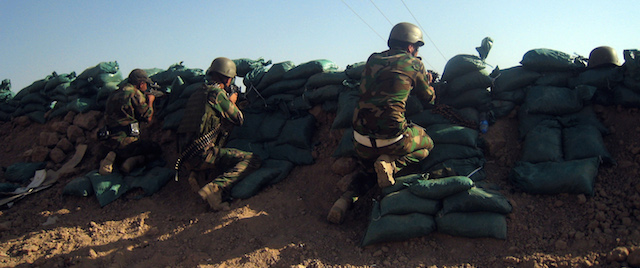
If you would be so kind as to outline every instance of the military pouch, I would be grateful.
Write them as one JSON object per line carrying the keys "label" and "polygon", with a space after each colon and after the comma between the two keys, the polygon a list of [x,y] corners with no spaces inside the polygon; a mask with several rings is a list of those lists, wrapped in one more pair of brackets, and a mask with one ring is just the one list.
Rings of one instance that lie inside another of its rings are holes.
{"label": "military pouch", "polygon": [[98,130],[97,135],[97,139],[100,140],[107,140],[109,138],[110,134],[108,127],[106,125],[104,126]]}
{"label": "military pouch", "polygon": [[106,125],[99,129],[97,133],[97,136],[98,140],[108,140],[111,135],[122,131],[124,132],[129,136],[136,137],[140,135],[139,123],[135,122],[130,124],[126,126],[111,127],[111,128],[107,127]]}

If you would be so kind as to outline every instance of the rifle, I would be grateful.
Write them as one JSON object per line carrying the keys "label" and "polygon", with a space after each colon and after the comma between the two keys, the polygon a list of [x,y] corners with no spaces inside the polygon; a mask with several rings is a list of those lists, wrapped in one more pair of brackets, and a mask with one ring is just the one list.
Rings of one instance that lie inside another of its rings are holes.
{"label": "rifle", "polygon": [[147,95],[152,95],[158,98],[165,96],[167,93],[163,91],[160,90],[160,86],[156,83],[149,85],[147,90],[144,93]]}
{"label": "rifle", "polygon": [[184,150],[181,153],[176,161],[175,168],[175,181],[178,181],[178,176],[181,162],[184,160],[187,160],[192,157],[206,148],[213,142],[214,142],[213,138],[216,137],[220,129],[221,124],[217,124],[213,129],[204,135],[195,140]]}

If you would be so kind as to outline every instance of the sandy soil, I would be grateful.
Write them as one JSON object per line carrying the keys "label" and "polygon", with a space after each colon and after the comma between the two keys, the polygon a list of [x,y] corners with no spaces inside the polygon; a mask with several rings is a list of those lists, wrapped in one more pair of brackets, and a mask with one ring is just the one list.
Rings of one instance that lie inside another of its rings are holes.
{"label": "sandy soil", "polygon": [[[400,242],[378,244],[360,248],[359,243],[367,227],[371,203],[367,200],[357,203],[342,225],[329,224],[325,219],[327,211],[341,192],[335,185],[342,177],[329,171],[336,160],[330,157],[341,136],[339,132],[329,130],[334,114],[319,114],[314,165],[296,167],[286,179],[247,200],[235,200],[227,211],[210,212],[204,202],[192,192],[186,180],[172,181],[151,197],[137,198],[139,193],[131,192],[102,209],[94,197],[85,198],[61,195],[63,187],[74,177],[96,168],[98,159],[91,149],[95,147],[89,131],[85,140],[90,149],[74,174],[64,177],[49,189],[28,196],[0,212],[0,266],[7,267],[624,267],[640,264],[640,183],[637,176],[640,163],[640,114],[637,109],[614,107],[596,107],[597,114],[612,133],[604,138],[608,149],[618,162],[618,166],[604,166],[599,169],[594,196],[574,195],[532,195],[516,190],[508,179],[509,172],[520,156],[516,118],[512,115],[497,121],[483,137],[489,145],[485,153],[487,181],[501,187],[501,191],[512,203],[514,210],[507,218],[508,236],[507,240],[455,237],[435,232],[427,236]],[[0,123],[0,165],[7,166],[24,159],[23,153],[32,148],[41,131],[52,131],[52,124],[63,119],[56,119],[44,125],[13,122]],[[152,139],[163,143],[165,150],[164,156],[170,164],[176,157],[171,133],[151,125]],[[48,165],[55,169],[61,165]]]}

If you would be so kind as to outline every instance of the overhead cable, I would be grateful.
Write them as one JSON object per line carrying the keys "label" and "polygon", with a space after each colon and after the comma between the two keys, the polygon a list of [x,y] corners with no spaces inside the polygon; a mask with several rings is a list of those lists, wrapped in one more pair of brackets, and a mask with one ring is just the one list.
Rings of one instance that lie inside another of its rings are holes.
{"label": "overhead cable", "polygon": [[447,60],[447,59],[439,49],[430,37],[426,32],[422,26],[405,3],[404,0],[400,0],[411,15],[418,25],[422,30],[424,34],[425,35],[426,35],[429,40],[433,45],[435,48],[443,58],[446,62]]}
{"label": "overhead cable", "polygon": [[343,0],[342,1],[343,3],[364,23],[377,35],[384,41],[385,39],[373,28],[360,16]]}
{"label": "overhead cable", "polygon": [[385,15],[378,7],[373,1],[374,0],[370,0],[370,1],[373,5],[382,15],[389,23],[390,25],[394,25],[393,24]]}

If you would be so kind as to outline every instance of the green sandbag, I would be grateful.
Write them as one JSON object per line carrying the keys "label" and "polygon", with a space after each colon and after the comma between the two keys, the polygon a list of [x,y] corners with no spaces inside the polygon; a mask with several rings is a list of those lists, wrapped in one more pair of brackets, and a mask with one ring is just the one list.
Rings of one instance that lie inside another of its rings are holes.
{"label": "green sandbag", "polygon": [[37,123],[42,124],[46,123],[45,112],[46,111],[34,111],[27,114],[26,114],[32,122],[36,122]]}
{"label": "green sandbag", "polygon": [[405,112],[405,116],[410,116],[416,114],[418,114],[424,110],[424,108],[420,100],[417,96],[411,95],[409,95],[406,102]]}
{"label": "green sandbag", "polygon": [[603,163],[610,164],[615,164],[615,161],[605,146],[602,135],[598,129],[591,125],[582,124],[584,125],[577,125],[569,127],[565,127],[562,131],[562,143],[565,160],[574,160],[595,157],[600,158]]}
{"label": "green sandbag", "polygon": [[250,112],[244,112],[244,123],[240,126],[234,127],[229,136],[229,139],[246,139],[252,141],[256,141],[258,138],[258,134],[260,126],[268,114],[263,112],[254,112],[248,111]]}
{"label": "green sandbag", "polygon": [[259,59],[253,60],[246,58],[234,59],[233,62],[235,63],[236,67],[237,76],[241,77],[245,77],[246,73],[247,74],[256,68],[267,66],[271,64],[272,62],[271,60],[265,61],[264,58],[260,57]]}
{"label": "green sandbag", "polygon": [[489,103],[492,101],[491,92],[484,88],[475,88],[460,93],[456,95],[440,99],[440,104],[445,104],[459,109],[467,107],[476,108],[485,111],[489,109]]}
{"label": "green sandbag", "polygon": [[411,174],[395,178],[395,183],[392,185],[381,189],[382,195],[385,196],[398,191],[405,189],[418,180],[427,178],[429,174],[419,173],[417,174]]}
{"label": "green sandbag", "polygon": [[540,72],[561,71],[567,71],[574,70],[586,67],[584,60],[579,57],[573,57],[566,53],[556,50],[544,48],[539,48],[537,49],[533,49],[525,53],[520,63],[526,68],[531,70]]}
{"label": "green sandbag", "polygon": [[381,215],[384,216],[388,214],[401,215],[414,213],[418,213],[435,216],[442,206],[442,201],[429,199],[419,197],[413,194],[408,189],[404,189],[399,191],[388,194],[380,201],[380,205]]}
{"label": "green sandbag", "polygon": [[453,97],[463,93],[469,90],[479,88],[486,89],[492,85],[492,80],[486,70],[481,70],[477,71],[473,71],[471,72],[456,78],[448,82],[448,88],[446,91],[445,95]]}
{"label": "green sandbag", "polygon": [[301,64],[293,68],[285,73],[282,78],[287,80],[300,79],[307,79],[311,76],[318,73],[334,71],[338,70],[339,67],[333,62],[329,60],[323,59],[318,59]]}
{"label": "green sandbag", "polygon": [[75,71],[69,74],[62,74],[58,75],[58,74],[54,72],[54,76],[46,82],[46,83],[42,92],[46,94],[50,94],[57,86],[63,83],[69,83],[74,80],[76,76],[76,75]]}
{"label": "green sandbag", "polygon": [[482,70],[486,68],[486,64],[483,60],[476,56],[472,55],[459,54],[450,59],[446,64],[443,73],[441,80],[446,81],[453,81],[453,79],[457,78],[469,73]]}
{"label": "green sandbag", "polygon": [[452,124],[435,124],[425,128],[426,133],[431,137],[434,143],[438,145],[443,144],[454,144],[468,146],[472,147],[476,147],[478,143],[478,131],[474,129]]}
{"label": "green sandbag", "polygon": [[68,102],[67,107],[68,110],[73,111],[77,113],[84,113],[89,111],[95,108],[96,102],[94,98],[78,98]]}
{"label": "green sandbag", "polygon": [[533,84],[541,75],[540,73],[528,70],[521,66],[515,66],[507,69],[499,70],[499,76],[495,80],[492,89],[493,94],[510,91],[526,87]]}
{"label": "green sandbag", "polygon": [[95,193],[101,208],[119,198],[123,194],[129,190],[126,184],[123,179],[122,175],[118,173],[113,173],[106,175],[101,175],[95,170],[90,172],[86,175],[91,182]]}
{"label": "green sandbag", "polygon": [[247,92],[250,92],[251,89],[257,87],[257,86],[261,81],[262,77],[264,76],[267,71],[265,67],[261,66],[262,67],[257,67],[245,75],[244,80],[243,78],[243,83],[247,88]]}
{"label": "green sandbag", "polygon": [[474,238],[485,237],[489,237],[501,239],[507,239],[507,229],[506,216],[500,213],[484,212],[469,212],[467,213],[450,213],[440,217],[435,218],[437,225],[437,231],[448,235]]}
{"label": "green sandbag", "polygon": [[306,82],[304,86],[308,89],[319,88],[328,85],[342,85],[342,81],[349,79],[345,72],[338,72],[332,71],[334,72],[325,72],[317,73],[309,77]]}
{"label": "green sandbag", "polygon": [[0,111],[0,121],[10,121],[12,117],[10,113],[5,113],[7,112]]}
{"label": "green sandbag", "polygon": [[517,104],[521,104],[524,102],[526,95],[526,88],[517,88],[519,89],[514,89],[510,91],[494,92],[492,92],[492,99],[497,100],[511,101]]}
{"label": "green sandbag", "polygon": [[562,134],[562,128],[557,120],[544,120],[531,130],[527,134],[524,140],[522,148],[522,155],[521,160],[524,161],[534,163],[554,161],[557,162],[563,161]]}
{"label": "green sandbag", "polygon": [[331,156],[336,158],[343,157],[355,156],[354,142],[353,133],[353,128],[350,127],[345,129],[342,137],[339,143],[336,147]]}
{"label": "green sandbag", "polygon": [[191,84],[184,88],[184,89],[180,94],[179,98],[183,98],[187,99],[196,91],[202,88],[204,83],[202,83],[198,82],[200,83],[195,83]]}
{"label": "green sandbag", "polygon": [[564,115],[560,117],[557,117],[558,121],[562,124],[563,127],[568,127],[577,125],[586,124],[591,125],[595,127],[604,135],[606,135],[610,133],[607,127],[603,125],[598,118],[591,105],[586,105],[583,109],[576,113]]}
{"label": "green sandbag", "polygon": [[293,80],[281,80],[274,83],[268,86],[260,91],[262,97],[267,98],[274,95],[280,94],[287,93],[291,91],[303,88],[307,80],[305,79],[297,79]]}
{"label": "green sandbag", "polygon": [[[246,139],[230,139],[225,146],[227,148],[233,148],[241,150],[247,152],[251,152],[258,156],[262,159],[265,160],[269,158],[268,152],[265,149],[263,143],[256,143]],[[268,159],[271,160],[273,159]]]}
{"label": "green sandbag", "polygon": [[534,128],[541,122],[545,120],[554,120],[558,117],[552,115],[542,114],[537,114],[529,113],[529,109],[525,103],[518,108],[518,125],[519,135],[520,139],[524,139],[529,132]]}
{"label": "green sandbag", "polygon": [[360,62],[348,65],[347,66],[345,70],[345,74],[351,79],[357,80],[361,80],[362,74],[366,65],[366,62],[362,61],[363,62]]}
{"label": "green sandbag", "polygon": [[540,74],[542,75],[535,81],[535,85],[548,86],[567,87],[569,79],[574,76],[574,72],[545,72]]}
{"label": "green sandbag", "polygon": [[20,101],[23,97],[33,93],[39,93],[44,90],[44,88],[49,78],[48,76],[47,78],[35,81],[33,83],[17,92],[13,99],[17,101]]}
{"label": "green sandbag", "polygon": [[283,75],[288,71],[295,67],[294,63],[290,61],[283,61],[285,62],[276,63],[271,66],[264,74],[257,85],[253,85],[259,90],[265,89],[268,86],[274,83],[283,79]]}
{"label": "green sandbag", "polygon": [[161,167],[155,167],[150,170],[146,171],[142,176],[132,176],[126,177],[125,181],[127,185],[127,189],[142,188],[145,196],[150,196],[158,191],[172,179],[175,177],[175,170],[173,169]]}
{"label": "green sandbag", "polygon": [[29,182],[31,178],[33,178],[37,170],[45,169],[46,163],[44,162],[19,162],[8,166],[4,172],[3,176],[7,182],[12,182],[22,184]]}
{"label": "green sandbag", "polygon": [[310,114],[306,114],[306,115],[295,119],[291,119],[286,121],[277,140],[277,144],[289,144],[300,148],[307,149],[311,149],[312,147],[311,141],[315,130],[315,125],[316,121],[315,117]]}
{"label": "green sandbag", "polygon": [[315,89],[311,89],[304,92],[303,95],[306,98],[312,103],[317,104],[325,102],[331,100],[337,101],[340,93],[347,90],[346,86],[340,85],[327,85]]}
{"label": "green sandbag", "polygon": [[569,78],[568,85],[571,89],[580,85],[587,85],[595,87],[599,90],[612,91],[618,85],[622,84],[624,80],[624,69],[620,67],[616,66],[610,67],[603,67],[590,69],[586,70],[575,77]]}
{"label": "green sandbag", "polygon": [[423,111],[413,115],[407,117],[410,121],[423,127],[424,128],[434,124],[451,124],[452,122],[440,114],[433,113],[431,110],[423,110]]}
{"label": "green sandbag", "polygon": [[102,62],[95,66],[85,69],[81,74],[77,76],[77,79],[86,80],[92,79],[100,74],[108,73],[110,74],[114,74],[118,72],[119,70],[119,66],[116,60],[111,62]]}
{"label": "green sandbag", "polygon": [[438,200],[457,193],[468,190],[474,186],[474,182],[470,178],[463,176],[452,176],[448,177],[436,179],[418,180],[407,188],[415,195],[424,198]]}
{"label": "green sandbag", "polygon": [[179,98],[167,104],[161,111],[164,117],[165,116],[174,112],[178,110],[183,109],[185,108],[188,101],[188,98]]}
{"label": "green sandbag", "polygon": [[13,192],[20,187],[22,186],[19,184],[12,183],[0,182],[0,193],[11,193]]}
{"label": "green sandbag", "polygon": [[360,94],[358,91],[350,90],[348,91],[340,92],[338,111],[331,126],[331,129],[342,129],[347,128],[352,126],[353,114],[358,101],[359,101]]}
{"label": "green sandbag", "polygon": [[535,164],[521,161],[517,161],[509,177],[513,184],[525,192],[535,194],[557,194],[564,193],[593,195],[594,182],[598,172],[600,161],[597,157],[561,162],[544,162]]}
{"label": "green sandbag", "polygon": [[491,109],[490,107],[489,114],[495,119],[500,119],[508,116],[516,107],[516,103],[511,101],[493,99],[490,103]]}
{"label": "green sandbag", "polygon": [[90,196],[94,194],[94,190],[90,180],[87,176],[81,176],[73,179],[64,187],[63,191],[63,195],[68,195],[84,197]]}
{"label": "green sandbag", "polygon": [[436,228],[436,223],[433,216],[417,213],[402,215],[392,215],[392,214],[381,216],[380,207],[378,203],[374,202],[370,221],[365,234],[361,242],[361,247],[377,243],[407,240],[413,238],[425,236],[433,232]]}
{"label": "green sandbag", "polygon": [[262,121],[257,131],[254,135],[256,135],[256,141],[270,141],[278,139],[282,130],[282,129],[288,120],[288,116],[286,114],[279,112],[274,112],[268,114]]}
{"label": "green sandbag", "polygon": [[640,108],[640,92],[635,92],[624,86],[619,86],[614,89],[614,103],[621,106],[631,108]]}
{"label": "green sandbag", "polygon": [[161,85],[169,85],[174,81],[176,77],[180,76],[186,83],[191,83],[202,82],[202,77],[204,73],[202,69],[195,68],[191,69],[183,65],[183,62],[182,62],[171,65],[166,71],[159,72],[153,75],[149,76],[151,80]]}
{"label": "green sandbag", "polygon": [[512,207],[510,203],[505,196],[498,192],[486,189],[475,187],[473,187],[467,191],[464,191],[454,195],[444,198],[442,202],[442,210],[438,213],[441,215],[457,212],[491,212],[505,214],[511,213]]}
{"label": "green sandbag", "polygon": [[291,162],[297,165],[309,165],[315,163],[310,149],[303,149],[287,144],[282,144],[278,145],[273,142],[270,143],[264,143],[265,149],[268,153],[269,157],[274,159],[281,160],[286,160]]}
{"label": "green sandbag", "polygon": [[450,169],[454,171],[456,175],[467,176],[473,172],[473,174],[469,178],[475,182],[481,181],[486,178],[486,172],[483,168],[478,170],[477,169],[484,166],[485,162],[484,157],[470,157],[472,158],[460,159],[448,159],[441,163],[435,165],[428,170],[422,172],[432,172],[437,170]]}
{"label": "green sandbag", "polygon": [[529,113],[537,113],[555,115],[561,115],[573,113],[580,111],[583,107],[583,102],[590,100],[593,96],[596,90],[594,87],[586,86],[582,86],[572,89],[562,87],[542,86],[532,86],[527,89],[526,92],[525,102]]}
{"label": "green sandbag", "polygon": [[428,157],[419,163],[423,171],[424,170],[429,170],[435,165],[443,162],[450,159],[464,159],[476,157],[484,157],[484,154],[480,148],[454,144],[435,144],[433,149],[430,152]]}
{"label": "green sandbag", "polygon": [[261,167],[244,178],[234,185],[231,192],[231,197],[241,199],[246,199],[255,195],[264,187],[268,185],[277,183],[286,178],[294,166],[291,162],[282,160],[268,159],[263,162]]}
{"label": "green sandbag", "polygon": [[173,129],[177,129],[179,126],[184,114],[184,109],[179,109],[165,116],[164,115],[162,129],[164,130]]}

